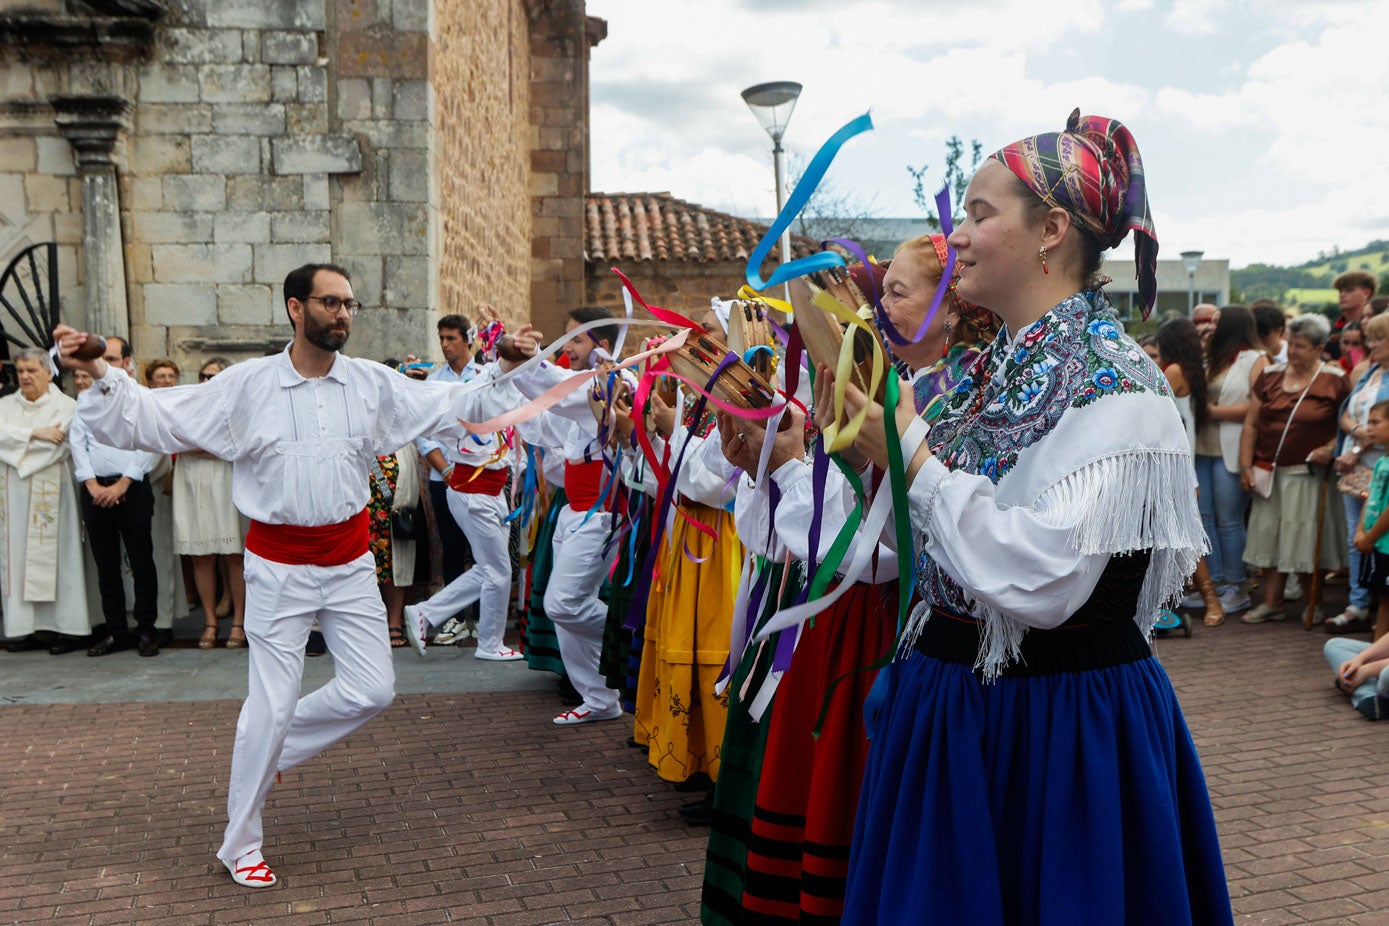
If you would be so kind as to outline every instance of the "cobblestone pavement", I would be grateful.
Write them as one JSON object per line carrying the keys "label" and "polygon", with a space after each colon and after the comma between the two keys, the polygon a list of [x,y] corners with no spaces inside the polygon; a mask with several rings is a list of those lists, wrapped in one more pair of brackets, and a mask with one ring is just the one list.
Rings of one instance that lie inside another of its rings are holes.
{"label": "cobblestone pavement", "polygon": [[[541,690],[408,694],[347,742],[286,775],[267,804],[265,852],[282,883],[263,892],[236,887],[211,855],[220,837],[229,754],[240,702],[233,700],[121,703],[17,704],[0,707],[0,873],[0,922],[172,926],[245,923],[324,924],[644,924],[697,922],[704,832],[684,825],[675,808],[687,798],[656,780],[641,754],[624,744],[630,728],[620,721],[560,729],[549,722],[558,701],[544,685]],[[1203,757],[1222,837],[1237,921],[1242,924],[1389,924],[1389,795],[1380,780],[1389,759],[1389,725],[1363,720],[1332,687],[1319,650],[1326,636],[1289,623],[1245,626],[1235,622],[1158,642]],[[130,659],[130,672],[175,672],[173,662]],[[0,655],[0,677],[24,659],[51,659],[46,654]],[[85,668],[86,658],[58,657],[51,663],[68,671]]]}

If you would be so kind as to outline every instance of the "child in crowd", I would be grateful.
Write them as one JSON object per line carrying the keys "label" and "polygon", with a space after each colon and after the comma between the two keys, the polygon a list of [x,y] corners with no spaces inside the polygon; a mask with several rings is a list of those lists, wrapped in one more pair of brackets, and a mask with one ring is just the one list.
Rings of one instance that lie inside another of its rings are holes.
{"label": "child in crowd", "polygon": [[[1336,672],[1336,686],[1350,695],[1352,705],[1369,719],[1377,720],[1389,715],[1389,617],[1389,456],[1384,456],[1375,466],[1366,503],[1354,539],[1355,547],[1365,555],[1364,562],[1366,587],[1379,601],[1373,643],[1343,638],[1329,640],[1324,648],[1324,656]],[[1389,399],[1374,404],[1369,411],[1367,429],[1373,444],[1389,448]]]}

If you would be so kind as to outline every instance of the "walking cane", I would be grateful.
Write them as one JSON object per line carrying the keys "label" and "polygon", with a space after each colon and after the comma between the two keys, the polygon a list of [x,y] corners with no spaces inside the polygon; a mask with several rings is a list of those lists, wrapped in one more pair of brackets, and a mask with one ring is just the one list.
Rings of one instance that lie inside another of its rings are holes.
{"label": "walking cane", "polygon": [[1320,562],[1323,534],[1323,521],[1325,513],[1326,495],[1332,466],[1328,464],[1324,469],[1320,486],[1317,513],[1317,521],[1314,551],[1314,568],[1309,588],[1307,609],[1303,618],[1304,629],[1309,630],[1313,627],[1315,611],[1318,605],[1321,591],[1322,571]]}

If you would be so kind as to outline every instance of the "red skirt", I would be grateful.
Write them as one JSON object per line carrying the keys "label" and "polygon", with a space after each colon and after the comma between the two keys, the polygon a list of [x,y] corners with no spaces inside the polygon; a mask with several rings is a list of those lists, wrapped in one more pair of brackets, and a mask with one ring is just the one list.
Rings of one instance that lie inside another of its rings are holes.
{"label": "red skirt", "polygon": [[[805,629],[775,696],[749,843],[743,908],[759,923],[837,922],[842,915],[850,848],[859,793],[869,747],[862,714],[863,704],[877,675],[876,670],[854,672],[880,660],[893,644],[898,596],[896,583],[871,585],[859,583]],[[847,674],[834,689],[819,738],[812,735],[831,683]]]}

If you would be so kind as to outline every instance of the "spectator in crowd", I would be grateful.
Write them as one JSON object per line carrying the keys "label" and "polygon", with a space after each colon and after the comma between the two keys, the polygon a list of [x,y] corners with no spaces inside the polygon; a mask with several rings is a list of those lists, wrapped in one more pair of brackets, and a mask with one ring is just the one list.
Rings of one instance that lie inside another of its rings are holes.
{"label": "spectator in crowd", "polygon": [[[1177,317],[1163,322],[1156,334],[1159,355],[1158,364],[1168,381],[1186,432],[1189,446],[1194,452],[1196,431],[1210,417],[1201,341],[1192,322],[1184,317]],[[1195,594],[1182,601],[1184,607],[1205,607],[1203,622],[1210,627],[1223,623],[1226,611],[1212,578],[1207,562],[1204,556],[1199,562],[1194,576]],[[1248,606],[1248,597],[1238,587],[1228,599],[1233,609]]]}
{"label": "spectator in crowd", "polygon": [[1380,314],[1384,312],[1386,308],[1389,308],[1389,296],[1378,295],[1371,299],[1369,305],[1369,315],[1372,317]]}
{"label": "spectator in crowd", "polygon": [[[56,656],[81,648],[91,629],[86,599],[83,558],[69,436],[76,404],[51,380],[48,353],[35,347],[18,351],[13,361],[20,390],[0,399],[0,458],[4,512],[8,523],[0,537],[0,594],[3,598],[3,624],[9,653],[44,648]],[[52,522],[29,518],[35,505],[45,506],[52,515]]]}
{"label": "spectator in crowd", "polygon": [[1250,304],[1249,308],[1254,314],[1257,331],[1258,341],[1272,363],[1284,363],[1287,357],[1285,334],[1287,316],[1274,300],[1260,299]]}
{"label": "spectator in crowd", "polygon": [[413,583],[416,551],[416,539],[402,535],[397,520],[397,512],[415,510],[419,503],[420,487],[418,457],[414,445],[405,445],[394,454],[378,456],[371,468],[371,495],[368,503],[370,546],[375,559],[377,584],[386,608],[390,643],[394,649],[408,645],[403,623],[406,589]]}
{"label": "spectator in crowd", "polygon": [[1155,334],[1147,334],[1138,339],[1138,344],[1150,358],[1156,362],[1160,362],[1160,352],[1157,342],[1157,338]]}
{"label": "spectator in crowd", "polygon": [[[1373,558],[1366,585],[1380,599],[1374,643],[1342,638],[1327,641],[1324,647],[1324,656],[1335,671],[1337,687],[1349,694],[1353,706],[1369,719],[1378,720],[1389,714],[1389,635],[1384,631],[1389,630],[1389,513],[1389,460],[1382,456],[1375,466],[1362,521],[1357,526],[1353,543],[1363,555]],[[1363,428],[1365,439],[1383,448],[1389,446],[1389,400],[1379,400],[1372,405]]]}
{"label": "spectator in crowd", "polygon": [[1249,498],[1239,479],[1239,448],[1241,429],[1247,413],[1251,386],[1269,362],[1259,344],[1253,314],[1244,306],[1229,306],[1220,312],[1220,318],[1206,345],[1207,418],[1197,426],[1194,456],[1198,485],[1198,504],[1210,547],[1207,563],[1225,612],[1230,613],[1249,607],[1245,584],[1244,550],[1246,541],[1245,514]]}
{"label": "spectator in crowd", "polygon": [[[147,478],[152,489],[154,502],[151,523],[152,544],[158,576],[158,590],[156,610],[156,626],[160,646],[172,643],[172,627],[177,601],[191,605],[185,578],[184,558],[176,554],[175,547],[172,498],[175,463],[175,455],[157,454]],[[162,358],[148,362],[142,370],[145,387],[152,389],[169,388],[178,384],[181,371],[171,359]],[[125,573],[127,597],[133,594],[132,577],[127,569]],[[187,572],[192,579],[191,563]]]}
{"label": "spectator in crowd", "polygon": [[[155,656],[159,653],[155,624],[158,613],[159,577],[155,559],[152,530],[155,498],[148,477],[157,460],[157,454],[125,450],[98,443],[83,419],[74,418],[71,438],[75,477],[81,486],[82,512],[97,574],[102,610],[106,625],[105,634],[88,649],[88,656],[99,657],[129,647],[125,586],[122,571],[122,545],[133,582],[133,614],[137,632],[136,641],[141,656]],[[128,346],[121,338],[107,338],[107,352],[119,365],[132,368]]]}
{"label": "spectator in crowd", "polygon": [[[1258,479],[1268,486],[1268,495],[1254,491],[1244,561],[1261,570],[1263,602],[1240,619],[1251,624],[1284,619],[1283,602],[1284,583],[1289,572],[1302,574],[1304,588],[1312,571],[1320,567],[1339,569],[1345,565],[1343,509],[1327,501],[1327,468],[1333,459],[1339,409],[1350,392],[1348,378],[1337,364],[1323,362],[1320,357],[1330,333],[1330,323],[1320,315],[1301,315],[1288,322],[1288,363],[1271,366],[1254,382],[1240,442],[1240,476],[1243,489],[1252,492]],[[1255,476],[1256,467],[1268,475]]]}
{"label": "spectator in crowd", "polygon": [[171,360],[162,358],[151,361],[144,368],[143,376],[146,386],[150,388],[165,388],[177,385],[180,374],[178,366]]}
{"label": "spectator in crowd", "polygon": [[1353,539],[1369,488],[1371,472],[1385,451],[1369,436],[1369,418],[1372,407],[1389,397],[1389,315],[1369,317],[1362,324],[1369,355],[1352,371],[1349,381],[1353,384],[1349,398],[1342,410],[1339,423],[1342,436],[1336,465],[1339,493],[1344,506],[1350,543],[1348,551],[1349,567],[1348,605],[1342,613],[1328,619],[1324,629],[1331,634],[1365,631],[1371,626],[1370,592],[1366,583],[1361,581],[1362,555],[1354,546]]}
{"label": "spectator in crowd", "polygon": [[1221,310],[1217,306],[1207,303],[1197,304],[1193,309],[1191,319],[1204,345],[1209,343],[1219,319]]}
{"label": "spectator in crowd", "polygon": [[[173,536],[175,553],[192,558],[195,585],[205,624],[198,646],[207,650],[216,646],[219,634],[219,619],[217,613],[217,577],[219,556],[226,563],[228,592],[233,606],[233,621],[226,643],[227,648],[245,647],[244,620],[245,589],[243,572],[244,530],[241,517],[232,501],[232,464],[201,450],[187,450],[178,454],[173,483]],[[198,375],[199,384],[206,384],[232,364],[226,358],[214,357],[203,364]]]}
{"label": "spectator in crowd", "polygon": [[1351,373],[1364,358],[1365,352],[1362,328],[1362,322],[1356,321],[1348,324],[1340,331],[1338,339],[1338,361],[1345,372]]}
{"label": "spectator in crowd", "polygon": [[1338,333],[1351,323],[1361,321],[1363,316],[1369,314],[1369,302],[1375,295],[1378,281],[1374,275],[1365,270],[1352,270],[1341,274],[1333,281],[1333,287],[1337,290],[1341,312],[1334,324],[1333,331]]}

